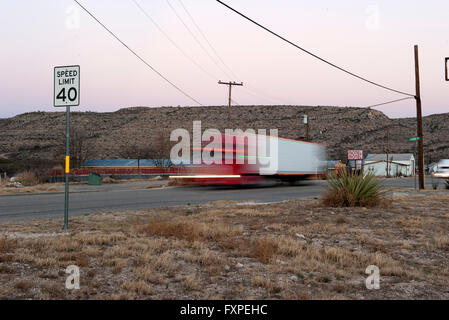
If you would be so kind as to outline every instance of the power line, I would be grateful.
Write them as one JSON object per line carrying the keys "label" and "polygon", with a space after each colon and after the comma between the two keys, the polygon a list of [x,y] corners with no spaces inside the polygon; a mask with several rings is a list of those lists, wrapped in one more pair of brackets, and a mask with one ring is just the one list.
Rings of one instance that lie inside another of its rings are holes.
{"label": "power line", "polygon": [[236,100],[231,98],[231,102],[232,102],[238,106],[241,106],[241,104],[237,101]]}
{"label": "power line", "polygon": [[177,11],[170,2],[169,0],[165,0],[178,19],[189,33],[195,41],[211,60],[226,76],[232,78],[230,74],[220,66],[220,65],[209,52],[199,40],[197,37],[182,18]]}
{"label": "power line", "polygon": [[161,73],[152,66],[145,60],[133,50],[116,35],[109,29],[100,21],[87,9],[76,0],[73,0],[87,13],[99,24],[119,42],[148,67],[160,77],[185,96],[196,103],[202,106],[204,105],[200,103],[200,102],[191,96],[176,85],[167,78]]}
{"label": "power line", "polygon": [[216,80],[219,78],[214,75],[205,69],[198,63],[185,52],[182,48],[182,47],[177,44],[164,30],[136,0],[132,0],[134,3],[139,9],[152,23],[167,39],[172,45],[176,48],[190,61],[204,73],[208,76],[214,80]]}
{"label": "power line", "polygon": [[385,105],[394,103],[410,99],[414,99],[414,97],[405,97],[407,98],[398,99],[382,103],[374,105],[364,107],[367,108],[372,108]]}
{"label": "power line", "polygon": [[[205,74],[212,79],[218,81],[219,77],[218,77],[205,69],[196,61],[174,40],[168,34],[153,18],[138,2],[137,0],[131,0],[146,17],[166,38],[173,46],[181,52],[181,54]],[[179,0],[185,11],[189,16],[192,21],[198,30],[205,40],[209,45],[217,57],[222,63],[236,78],[241,78],[237,76],[223,60],[206,36],[201,30],[198,24],[190,13],[185,5]],[[283,100],[278,98],[275,99],[265,94],[257,93],[257,89],[249,85],[246,85],[250,88],[243,87],[245,93],[256,98],[260,98],[274,102],[277,100]],[[250,90],[251,87],[254,90]],[[240,105],[239,103],[236,104]]]}
{"label": "power line", "polygon": [[[234,72],[224,60],[212,44],[212,43],[205,34],[190,12],[187,7],[182,0],[178,0],[181,5],[188,16],[199,33],[208,45],[214,54],[222,64],[231,74],[235,78],[241,80],[239,76]],[[246,82],[246,87],[243,88],[246,93],[250,95],[259,98],[272,101],[283,100],[278,98],[274,99],[265,94],[259,94],[256,92],[260,90],[258,90],[247,83]]]}
{"label": "power line", "polygon": [[[148,19],[166,38],[172,45],[176,48],[190,61],[204,73],[211,78],[218,81],[219,77],[217,77],[205,69],[183,50],[181,46],[176,43],[168,34],[152,17],[138,2],[137,0],[131,0],[138,8]],[[225,63],[219,55],[218,53],[207,38],[201,31],[200,27],[195,21],[193,17],[182,2],[179,0],[184,9],[191,19],[203,37],[223,64],[236,78],[239,78]],[[243,88],[247,90],[245,93],[254,97],[259,98],[261,97],[254,92],[254,95],[249,89]],[[233,101],[238,105],[241,105],[237,101]],[[273,99],[267,99],[269,100],[276,101]]]}
{"label": "power line", "polygon": [[325,63],[335,68],[348,74],[361,80],[381,88],[394,92],[412,97],[415,97],[415,95],[411,94],[401,91],[379,84],[349,71],[323,58],[322,58],[315,54],[305,49],[298,45],[275,32],[264,26],[228,5],[220,0],[216,0],[216,1],[254,24],[268,32],[286,42],[300,50]]}
{"label": "power line", "polygon": [[193,17],[187,8],[184,4],[182,0],[178,0],[181,5],[186,13],[189,17],[193,24],[195,26],[199,33],[211,49],[212,51],[218,59],[223,65],[231,74],[234,78],[239,78],[223,60],[218,52],[207,37]]}
{"label": "power line", "polygon": [[266,99],[264,100],[269,101],[277,103],[281,102],[285,104],[286,103],[288,102],[282,98],[281,98],[269,95],[270,94],[263,93],[259,90],[252,86],[246,82],[246,87],[242,88],[245,90],[246,90],[246,94],[259,98]]}

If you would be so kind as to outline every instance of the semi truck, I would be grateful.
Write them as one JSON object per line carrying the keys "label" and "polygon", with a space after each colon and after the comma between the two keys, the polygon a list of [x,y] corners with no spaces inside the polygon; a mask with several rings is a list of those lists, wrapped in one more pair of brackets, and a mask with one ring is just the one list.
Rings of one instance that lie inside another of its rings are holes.
{"label": "semi truck", "polygon": [[298,181],[325,174],[327,159],[327,147],[321,144],[256,134],[236,134],[234,135],[223,135],[220,144],[221,148],[212,148],[204,142],[199,151],[204,155],[212,154],[215,159],[215,163],[206,163],[203,156],[201,164],[187,166],[182,175],[170,176],[171,179],[184,179],[184,184],[203,185],[255,185],[275,180],[287,182],[293,184]]}

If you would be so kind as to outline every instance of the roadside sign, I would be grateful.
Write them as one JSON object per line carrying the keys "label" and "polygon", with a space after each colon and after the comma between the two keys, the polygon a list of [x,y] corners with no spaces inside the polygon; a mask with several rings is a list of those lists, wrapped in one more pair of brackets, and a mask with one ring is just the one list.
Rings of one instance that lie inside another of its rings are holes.
{"label": "roadside sign", "polygon": [[63,230],[68,231],[69,205],[69,184],[70,162],[70,106],[79,106],[80,102],[80,65],[73,65],[71,66],[62,66],[54,67],[54,107],[66,107],[66,141],[65,174],[65,193],[64,216],[64,225]]}
{"label": "roadside sign", "polygon": [[446,57],[445,60],[445,75],[446,81],[449,81],[449,57]]}
{"label": "roadside sign", "polygon": [[303,117],[303,124],[307,124],[308,122],[308,117],[309,116],[305,115]]}
{"label": "roadside sign", "polygon": [[412,137],[414,138],[409,138],[409,142],[419,141],[420,139],[420,137]]}
{"label": "roadside sign", "polygon": [[363,160],[363,150],[349,150],[348,153],[348,160]]}
{"label": "roadside sign", "polygon": [[80,66],[62,66],[54,68],[54,107],[62,107],[79,106],[80,102]]}

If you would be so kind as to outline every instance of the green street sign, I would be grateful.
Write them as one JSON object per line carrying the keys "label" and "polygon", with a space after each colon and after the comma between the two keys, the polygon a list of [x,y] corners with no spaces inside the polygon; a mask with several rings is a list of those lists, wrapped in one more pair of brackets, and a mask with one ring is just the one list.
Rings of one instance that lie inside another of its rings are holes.
{"label": "green street sign", "polygon": [[419,141],[420,139],[420,137],[412,137],[414,138],[409,138],[409,142]]}

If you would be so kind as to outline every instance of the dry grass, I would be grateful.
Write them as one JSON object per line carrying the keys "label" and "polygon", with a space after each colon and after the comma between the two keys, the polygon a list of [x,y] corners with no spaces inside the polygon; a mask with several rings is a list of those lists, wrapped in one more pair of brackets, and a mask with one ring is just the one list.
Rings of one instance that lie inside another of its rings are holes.
{"label": "dry grass", "polygon": [[19,173],[16,180],[25,186],[34,186],[39,184],[40,182],[39,176],[38,176],[36,172],[32,171],[25,171],[20,173]]}
{"label": "dry grass", "polygon": [[10,251],[15,247],[17,242],[15,240],[7,239],[9,238],[5,235],[1,237],[0,238],[0,254],[9,252]]}
{"label": "dry grass", "polygon": [[330,207],[353,207],[357,206],[364,207],[376,207],[382,205],[386,198],[379,197],[365,198],[366,199],[356,200],[351,195],[344,191],[331,191],[322,196],[322,201],[323,205]]}
{"label": "dry grass", "polygon": [[[388,208],[323,208],[317,200],[304,199],[275,204],[252,206],[235,206],[233,202],[215,202],[199,206],[188,206],[133,212],[116,212],[72,218],[70,234],[61,234],[61,220],[41,220],[0,224],[0,235],[8,231],[8,236],[0,236],[0,281],[2,285],[1,297],[28,299],[300,299],[399,299],[449,299],[449,273],[447,263],[449,256],[449,196],[424,193],[397,197]],[[81,290],[74,292],[65,289],[66,267],[73,264],[79,265],[81,274]],[[364,286],[366,266],[377,265],[381,273],[381,290],[369,291]]]}
{"label": "dry grass", "polygon": [[38,185],[19,187],[21,188],[10,187],[6,187],[6,185],[0,186],[0,194],[14,194],[35,193],[41,193],[56,192],[58,191],[57,186],[59,184],[38,184]]}
{"label": "dry grass", "polygon": [[28,280],[19,280],[15,282],[14,283],[14,288],[15,288],[21,291],[27,291],[33,287],[33,282],[32,282]]}
{"label": "dry grass", "polygon": [[438,235],[433,237],[430,247],[438,250],[449,251],[449,235],[445,234],[446,235]]}
{"label": "dry grass", "polygon": [[251,247],[250,252],[250,256],[255,258],[261,261],[261,262],[268,263],[272,262],[278,248],[278,244],[277,243],[274,239],[268,238],[262,238],[254,241]]}
{"label": "dry grass", "polygon": [[140,281],[127,281],[122,284],[121,288],[126,291],[127,291],[132,294],[133,293],[138,295],[139,296],[145,296],[152,295],[153,291],[150,285],[143,281],[139,280]]}
{"label": "dry grass", "polygon": [[251,282],[253,286],[257,288],[261,288],[265,289],[268,296],[273,296],[271,295],[277,294],[287,289],[286,284],[286,282],[282,283],[272,280],[271,279],[264,276],[258,275],[257,275],[253,277]]}
{"label": "dry grass", "polygon": [[215,240],[223,239],[224,237],[232,235],[239,232],[239,228],[232,227],[226,224],[220,224],[214,225],[187,220],[175,221],[163,221],[153,220],[140,230],[149,235],[153,235],[165,237],[171,237],[192,242],[198,241]]}

